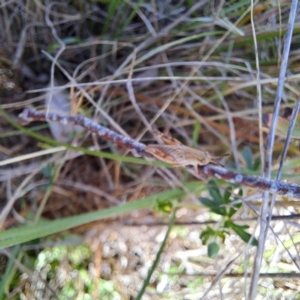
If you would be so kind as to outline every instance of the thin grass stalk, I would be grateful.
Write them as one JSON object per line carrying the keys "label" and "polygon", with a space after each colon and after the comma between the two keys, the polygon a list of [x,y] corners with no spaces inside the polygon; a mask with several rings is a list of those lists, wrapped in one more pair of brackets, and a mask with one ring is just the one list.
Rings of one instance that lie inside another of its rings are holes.
{"label": "thin grass stalk", "polygon": [[[274,145],[276,129],[276,126],[280,109],[281,102],[287,67],[290,49],[297,10],[298,0],[293,0],[291,4],[288,27],[283,51],[283,55],[282,60],[279,77],[276,95],[275,99],[273,116],[266,144],[266,156],[264,174],[266,179],[270,179],[271,174],[272,156]],[[248,299],[254,300],[256,296],[257,288],[259,277],[259,273],[261,266],[264,249],[267,233],[269,228],[270,220],[266,215],[272,215],[272,210],[270,209],[274,206],[275,198],[274,194],[272,198],[272,203],[269,210],[269,205],[268,205],[270,193],[268,191],[263,193],[263,202],[260,215],[261,216],[260,225],[261,225],[259,237],[259,241],[256,254],[255,259],[251,281],[249,291],[249,295]]]}
{"label": "thin grass stalk", "polygon": [[164,249],[166,246],[167,240],[170,234],[172,228],[176,219],[176,213],[177,209],[174,209],[173,213],[172,213],[168,227],[168,229],[163,240],[154,260],[153,263],[148,272],[146,279],[145,279],[141,289],[136,298],[136,300],[140,300],[144,294],[147,287],[154,272],[158,264]]}

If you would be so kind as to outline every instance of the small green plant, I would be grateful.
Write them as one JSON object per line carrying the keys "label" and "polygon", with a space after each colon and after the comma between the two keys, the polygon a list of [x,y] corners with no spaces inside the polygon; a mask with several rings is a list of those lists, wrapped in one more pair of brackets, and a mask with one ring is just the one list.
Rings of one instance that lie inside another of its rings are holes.
{"label": "small green plant", "polygon": [[247,146],[245,146],[242,151],[242,155],[246,163],[246,166],[248,170],[256,171],[260,169],[259,168],[261,162],[260,157],[257,157],[253,162],[253,154],[251,148]]}
{"label": "small green plant", "polygon": [[156,207],[158,211],[165,213],[169,213],[173,210],[174,206],[171,200],[163,199],[159,199],[157,202]]}
{"label": "small green plant", "polygon": [[249,242],[253,245],[257,245],[257,240],[253,237],[246,230],[250,227],[247,225],[239,225],[233,222],[232,218],[237,211],[241,207],[242,203],[232,203],[240,197],[241,197],[243,192],[241,188],[239,188],[238,193],[233,194],[233,190],[238,188],[238,186],[233,184],[228,186],[222,195],[218,185],[215,180],[210,180],[208,183],[208,187],[211,198],[201,197],[200,196],[199,200],[204,206],[208,207],[211,212],[222,216],[223,220],[220,225],[218,229],[214,229],[208,226],[201,234],[200,237],[204,245],[208,245],[208,256],[213,258],[216,257],[219,251],[219,246],[216,240],[220,239],[224,243],[226,238],[226,234],[229,235],[231,230],[235,232],[243,241],[247,243]]}

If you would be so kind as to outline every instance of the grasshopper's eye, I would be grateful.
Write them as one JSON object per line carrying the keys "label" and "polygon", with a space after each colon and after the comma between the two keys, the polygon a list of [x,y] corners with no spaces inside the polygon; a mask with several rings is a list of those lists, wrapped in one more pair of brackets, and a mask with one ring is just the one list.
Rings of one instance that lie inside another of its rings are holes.
{"label": "grasshopper's eye", "polygon": [[198,159],[200,161],[198,162],[204,163],[208,160],[207,159],[206,157],[203,157]]}
{"label": "grasshopper's eye", "polygon": [[189,164],[189,165],[184,166],[189,169],[194,169],[194,165]]}

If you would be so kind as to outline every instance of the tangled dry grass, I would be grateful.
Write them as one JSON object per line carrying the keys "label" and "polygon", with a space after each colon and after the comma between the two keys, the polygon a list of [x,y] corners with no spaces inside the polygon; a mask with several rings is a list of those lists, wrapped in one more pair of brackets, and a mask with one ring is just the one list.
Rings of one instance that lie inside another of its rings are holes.
{"label": "tangled dry grass", "polygon": [[[0,121],[0,223],[3,231],[0,235],[2,277],[0,287],[1,297],[8,299],[187,299],[254,299],[255,295],[265,299],[299,299],[299,204],[286,196],[277,198],[261,264],[258,269],[252,268],[259,260],[255,255],[257,247],[243,241],[231,231],[223,244],[219,236],[214,237],[221,250],[215,258],[209,257],[199,237],[209,226],[217,231],[222,223],[221,217],[210,212],[199,201],[199,196],[207,196],[209,189],[205,181],[201,184],[183,170],[139,164],[127,157],[128,153],[110,142],[101,140],[77,127],[40,123],[29,124],[26,128],[16,129],[14,123],[20,124],[19,114],[26,106],[67,114],[80,113],[109,128],[147,144],[154,141],[151,131],[153,127],[174,136],[189,146],[200,147],[217,156],[229,152],[232,156],[223,162],[229,168],[260,176],[263,165],[263,153],[274,104],[291,3],[287,1],[266,1],[252,6],[250,1],[95,1],[91,0],[62,2],[13,0],[1,2],[0,91],[1,116]],[[299,96],[299,16],[294,23],[294,30],[280,116],[276,128],[272,171],[277,172],[290,114]],[[237,224],[250,224],[249,233],[259,236],[262,196],[259,191],[243,188],[243,207],[233,216]],[[283,169],[283,179],[300,184],[299,167],[299,125],[298,121]],[[67,143],[79,149],[74,151],[62,146],[51,146],[51,139]],[[40,142],[31,133],[39,133],[50,142]],[[13,226],[20,232],[17,240],[13,240]],[[223,192],[228,184],[217,180],[218,185]],[[148,280],[147,275],[152,266],[157,267]],[[252,273],[262,276],[256,282]],[[11,238],[9,247],[4,243]]]}

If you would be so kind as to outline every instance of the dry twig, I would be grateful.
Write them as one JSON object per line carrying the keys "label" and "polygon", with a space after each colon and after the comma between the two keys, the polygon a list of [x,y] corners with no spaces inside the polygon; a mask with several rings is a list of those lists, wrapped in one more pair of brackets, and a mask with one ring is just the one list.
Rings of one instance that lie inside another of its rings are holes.
{"label": "dry twig", "polygon": [[[39,112],[31,108],[27,108],[19,116],[24,120],[29,121],[42,121],[59,122],[63,124],[70,124],[79,125],[91,132],[96,134],[102,138],[110,141],[122,147],[129,149],[137,156],[149,157],[149,153],[145,152],[146,145],[135,140],[121,135],[105,127],[94,122],[88,118],[79,115],[77,116],[71,116],[61,115],[54,113],[47,113]],[[208,164],[203,166],[198,165],[198,174],[195,175],[209,177],[213,177],[244,186],[247,186],[274,193],[290,197],[291,198],[296,198],[300,199],[300,185],[285,182],[278,180],[266,179],[261,177],[241,174],[229,170],[219,166],[215,166],[211,164]]]}

